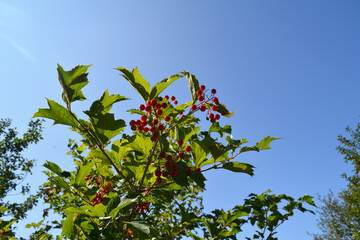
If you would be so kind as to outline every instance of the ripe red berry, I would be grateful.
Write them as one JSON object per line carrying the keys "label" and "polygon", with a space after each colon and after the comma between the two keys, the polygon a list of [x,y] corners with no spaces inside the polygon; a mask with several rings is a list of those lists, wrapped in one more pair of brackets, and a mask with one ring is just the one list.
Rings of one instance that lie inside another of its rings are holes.
{"label": "ripe red berry", "polygon": [[172,155],[167,155],[167,157],[166,157],[168,161],[172,161],[173,159]]}
{"label": "ripe red berry", "polygon": [[159,184],[163,183],[162,182],[162,179],[159,175],[156,179],[156,183]]}
{"label": "ripe red berry", "polygon": [[143,130],[143,126],[141,125],[139,125],[138,128],[139,131],[142,131]]}
{"label": "ripe red berry", "polygon": [[166,169],[167,168],[170,168],[171,166],[171,162],[169,161],[168,160],[165,164]]}
{"label": "ripe red berry", "polygon": [[200,172],[201,170],[198,166],[195,170],[196,172]]}
{"label": "ripe red berry", "polygon": [[156,169],[155,172],[155,176],[160,177],[161,175],[161,170],[160,169]]}
{"label": "ripe red berry", "polygon": [[163,171],[162,174],[162,176],[166,178],[167,176],[168,178],[168,172],[167,171]]}
{"label": "ripe red berry", "polygon": [[160,158],[165,158],[166,157],[166,153],[165,152],[161,152],[159,155]]}
{"label": "ripe red berry", "polygon": [[173,171],[176,171],[178,168],[179,167],[175,164],[174,163],[171,167]]}
{"label": "ripe red berry", "polygon": [[147,101],[146,105],[149,106],[151,106],[151,101],[149,101],[151,100]]}
{"label": "ripe red berry", "polygon": [[201,85],[200,88],[201,91],[203,91],[207,88],[203,85]]}
{"label": "ripe red berry", "polygon": [[177,176],[178,175],[178,171],[176,170],[174,171],[173,172],[172,170],[171,175],[173,178]]}
{"label": "ripe red berry", "polygon": [[141,125],[141,120],[137,120],[136,123],[136,125]]}
{"label": "ripe red berry", "polygon": [[157,100],[156,99],[152,99],[154,100],[151,100],[151,106],[155,106],[157,104]]}
{"label": "ripe red berry", "polygon": [[204,96],[199,96],[198,99],[200,101],[204,101]]}
{"label": "ripe red berry", "polygon": [[132,131],[135,131],[137,129],[136,125],[132,125],[131,128]]}
{"label": "ripe red berry", "polygon": [[172,96],[171,99],[173,101],[176,99],[175,96]]}
{"label": "ripe red berry", "polygon": [[156,130],[157,129],[153,126],[150,127],[150,132],[153,132],[153,134]]}
{"label": "ripe red berry", "polygon": [[217,111],[218,107],[215,105],[213,105],[212,108],[213,111]]}
{"label": "ripe red berry", "polygon": [[153,125],[157,125],[158,124],[158,120],[156,119],[155,119],[152,121]]}
{"label": "ripe red berry", "polygon": [[170,121],[170,116],[165,116],[164,120],[168,122]]}
{"label": "ripe red berry", "polygon": [[214,96],[213,101],[215,104],[219,104],[219,101],[217,97],[215,97]]}
{"label": "ripe red berry", "polygon": [[163,97],[168,100],[170,98],[168,97],[170,96],[166,95]]}
{"label": "ripe red berry", "polygon": [[147,120],[147,116],[146,115],[142,115],[141,117],[141,121],[145,122]]}
{"label": "ripe red berry", "polygon": [[192,111],[194,111],[198,108],[197,107],[196,105],[192,105],[191,108]]}
{"label": "ripe red berry", "polygon": [[147,133],[149,130],[149,128],[148,127],[144,127],[143,130],[143,132]]}
{"label": "ripe red berry", "polygon": [[135,120],[132,120],[128,123],[131,125],[135,125],[136,124]]}
{"label": "ripe red berry", "polygon": [[160,131],[163,131],[165,128],[165,126],[161,124],[158,126],[158,130]]}
{"label": "ripe red berry", "polygon": [[215,123],[216,121],[216,119],[215,118],[211,118],[210,121],[211,123]]}
{"label": "ripe red berry", "polygon": [[149,105],[145,107],[145,110],[148,112],[150,112],[152,108],[151,109],[151,105],[150,107]]}
{"label": "ripe red berry", "polygon": [[160,109],[159,108],[156,112],[156,114],[160,116],[161,115],[163,114],[163,111]]}
{"label": "ripe red berry", "polygon": [[159,132],[155,131],[153,134],[153,136],[157,138],[159,136]]}
{"label": "ripe red berry", "polygon": [[189,166],[186,170],[186,174],[189,175],[192,173],[191,167],[190,169]]}
{"label": "ripe red berry", "polygon": [[162,103],[161,107],[162,105],[162,108],[167,108],[167,103]]}
{"label": "ripe red berry", "polygon": [[163,106],[159,103],[157,103],[156,106],[157,109],[159,109]]}
{"label": "ripe red berry", "polygon": [[177,99],[176,101],[175,99],[174,104],[177,105],[178,103]]}
{"label": "ripe red berry", "polygon": [[224,109],[222,112],[221,110],[221,115],[225,116],[226,115],[226,111]]}
{"label": "ripe red berry", "polygon": [[153,136],[155,135],[151,136],[150,140],[154,142],[157,140],[157,136]]}
{"label": "ripe red berry", "polygon": [[216,92],[216,89],[212,89],[211,92],[212,94],[216,94],[217,90]]}
{"label": "ripe red berry", "polygon": [[200,107],[200,111],[204,112],[206,110],[206,106],[202,105]]}
{"label": "ripe red berry", "polygon": [[183,139],[182,141],[181,139],[177,141],[177,144],[180,146],[184,145],[183,144]]}
{"label": "ripe red berry", "polygon": [[145,110],[145,106],[146,105],[142,104],[139,106],[139,108],[141,111]]}
{"label": "ripe red berry", "polygon": [[182,159],[186,158],[185,157],[185,153],[184,152],[180,152],[179,154],[179,158]]}
{"label": "ripe red berry", "polygon": [[209,116],[210,119],[214,118],[214,114],[212,113],[210,113]]}
{"label": "ripe red berry", "polygon": [[220,119],[220,115],[219,114],[215,114],[215,119],[218,120]]}
{"label": "ripe red berry", "polygon": [[203,94],[202,91],[203,90],[199,90],[195,93],[199,96],[201,96]]}
{"label": "ripe red berry", "polygon": [[189,145],[185,147],[185,151],[188,152],[192,151],[191,150],[191,145],[190,147]]}
{"label": "ripe red berry", "polygon": [[161,97],[159,97],[158,100],[161,101],[164,99]]}

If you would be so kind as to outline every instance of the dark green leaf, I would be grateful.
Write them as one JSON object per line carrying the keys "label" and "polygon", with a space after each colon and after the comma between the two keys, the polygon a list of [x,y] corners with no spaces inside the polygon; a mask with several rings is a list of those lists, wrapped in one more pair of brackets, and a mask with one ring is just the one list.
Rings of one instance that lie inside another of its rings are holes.
{"label": "dark green leaf", "polygon": [[45,162],[43,166],[46,167],[46,168],[60,176],[61,176],[62,171],[60,167],[56,164],[52,162],[48,161]]}
{"label": "dark green leaf", "polygon": [[245,173],[251,176],[255,175],[254,174],[254,166],[248,164],[234,161],[232,162],[227,162],[222,165],[222,168],[235,172],[240,172]]}
{"label": "dark green leaf", "polygon": [[150,84],[142,77],[137,68],[134,68],[131,72],[125,68],[120,67],[116,69],[122,72],[122,76],[126,79],[135,90],[141,95],[144,100],[145,101],[149,100]]}
{"label": "dark green leaf", "polygon": [[93,103],[90,108],[90,113],[91,111],[92,115],[100,114],[104,114],[108,113],[111,109],[113,104],[124,100],[128,100],[130,99],[125,97],[117,94],[111,95],[109,96],[108,90],[106,90],[100,98],[94,102]]}
{"label": "dark green leaf", "polygon": [[155,98],[173,82],[183,76],[179,75],[181,74],[177,74],[158,82],[151,90],[150,95],[150,99],[154,99]]}
{"label": "dark green leaf", "polygon": [[196,77],[188,72],[184,71],[182,73],[185,77],[186,78],[188,83],[188,87],[189,87],[193,102],[194,104],[198,99],[198,97],[196,93],[199,89],[199,83]]}

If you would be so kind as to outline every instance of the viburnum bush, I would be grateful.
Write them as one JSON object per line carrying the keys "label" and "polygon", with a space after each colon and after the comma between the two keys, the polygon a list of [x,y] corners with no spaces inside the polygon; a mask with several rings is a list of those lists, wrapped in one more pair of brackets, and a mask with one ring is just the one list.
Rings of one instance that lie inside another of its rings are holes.
{"label": "viburnum bush", "polygon": [[[76,167],[73,171],[62,170],[56,163],[48,161],[44,164],[48,180],[42,187],[45,202],[49,204],[49,208],[44,211],[44,219],[50,209],[59,214],[64,220],[28,225],[38,228],[34,236],[52,239],[50,228],[55,227],[62,228],[61,236],[70,239],[180,239],[186,236],[195,239],[236,239],[236,234],[242,231],[242,226],[247,223],[254,225],[258,228],[251,237],[255,239],[275,239],[275,229],[292,215],[295,209],[313,212],[304,208],[303,203],[314,205],[311,197],[306,195],[296,200],[289,196],[272,194],[268,191],[259,195],[250,194],[243,204],[226,211],[222,209],[204,214],[201,194],[205,189],[204,171],[223,169],[252,176],[254,172],[252,165],[233,160],[239,155],[249,151],[258,151],[268,149],[271,142],[278,138],[266,137],[253,146],[245,146],[246,139],[236,140],[231,137],[232,126],[220,124],[222,118],[233,115],[219,100],[216,90],[200,84],[195,76],[187,72],[176,74],[159,82],[152,87],[142,76],[136,68],[131,71],[121,67],[117,69],[128,83],[137,91],[144,101],[139,107],[128,111],[135,117],[127,123],[121,119],[116,119],[110,111],[114,103],[129,100],[125,97],[117,94],[111,95],[106,90],[100,98],[92,103],[90,109],[83,112],[88,116],[87,120],[78,118],[71,108],[72,102],[85,100],[82,89],[88,83],[87,72],[89,66],[78,66],[67,72],[59,65],[58,76],[65,106],[48,99],[49,109],[40,109],[33,117],[48,118],[54,120],[54,124],[66,125],[82,136],[81,143],[70,140],[69,145]],[[191,93],[191,100],[185,103],[179,103],[176,96],[163,95],[163,91],[175,80],[185,78]],[[200,121],[207,119],[210,123],[210,128],[200,131]]]}

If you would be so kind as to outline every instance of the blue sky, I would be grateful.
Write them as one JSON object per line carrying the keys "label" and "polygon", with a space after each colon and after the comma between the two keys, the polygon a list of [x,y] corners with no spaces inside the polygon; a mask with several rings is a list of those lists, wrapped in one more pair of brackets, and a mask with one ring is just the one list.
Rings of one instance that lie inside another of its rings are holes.
{"label": "blue sky", "polygon": [[[118,117],[127,120],[131,119],[125,110],[139,105],[141,100],[113,68],[121,66],[130,69],[137,66],[145,78],[152,84],[182,70],[188,70],[197,76],[200,82],[208,87],[217,89],[220,101],[236,113],[230,120],[221,120],[221,124],[232,124],[234,138],[246,138],[254,144],[266,136],[281,137],[272,146],[272,150],[241,155],[237,160],[248,162],[256,166],[255,177],[250,177],[226,172],[221,170],[207,173],[207,190],[204,195],[206,212],[216,208],[229,209],[238,204],[250,193],[260,193],[268,189],[293,196],[326,194],[330,188],[336,192],[346,186],[341,174],[350,170],[336,151],[337,135],[342,134],[347,125],[354,126],[359,121],[360,53],[360,2],[356,1],[221,1],[81,1],[0,1],[0,54],[2,118],[12,118],[19,131],[24,131],[26,124],[39,107],[46,107],[45,97],[61,102],[60,86],[57,81],[56,64],[60,63],[67,70],[79,64],[84,65],[93,64],[89,71],[90,84],[84,88],[84,93],[89,100],[75,104],[74,109],[79,112],[85,109],[107,89],[134,100],[125,104],[121,103],[113,109]],[[42,165],[45,160],[51,160],[68,169],[72,169],[72,160],[66,155],[68,138],[76,136],[64,127],[51,125],[49,121],[44,132],[44,141],[28,150],[27,156],[38,160],[34,174],[27,179],[36,186],[45,180]],[[279,239],[301,240],[310,238],[306,232],[317,232],[316,217],[310,214],[299,214],[279,228]],[[184,101],[190,97],[185,80],[179,81],[169,88],[168,94],[174,94]],[[40,212],[37,219],[35,215],[30,220],[37,221],[41,219]]]}

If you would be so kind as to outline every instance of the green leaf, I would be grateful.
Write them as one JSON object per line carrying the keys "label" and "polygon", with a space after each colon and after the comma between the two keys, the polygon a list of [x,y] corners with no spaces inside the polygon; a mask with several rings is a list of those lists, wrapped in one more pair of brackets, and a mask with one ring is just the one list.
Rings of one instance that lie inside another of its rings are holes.
{"label": "green leaf", "polygon": [[200,143],[201,142],[195,142],[195,141],[191,143],[191,155],[195,166],[197,166],[209,155],[209,151],[206,146]]}
{"label": "green leaf", "polygon": [[52,162],[48,161],[45,162],[43,166],[46,167],[46,168],[60,176],[61,176],[62,171],[63,172],[60,167],[56,164]]}
{"label": "green leaf", "polygon": [[132,226],[133,227],[139,230],[143,233],[148,234],[150,234],[150,228],[146,225],[140,222],[136,221],[131,221],[133,222],[123,222],[125,223]]}
{"label": "green leaf", "polygon": [[143,135],[136,135],[136,137],[134,141],[126,145],[134,150],[142,153],[146,155],[148,155],[149,152],[153,145],[153,143],[150,139],[150,138]]}
{"label": "green leaf", "polygon": [[226,133],[232,134],[231,133],[232,130],[230,125],[226,125],[223,127],[222,128],[218,122],[216,122],[212,124],[211,125],[208,132],[210,133],[213,132],[218,132],[222,138],[223,136],[224,131]]}
{"label": "green leaf", "polygon": [[135,90],[141,95],[144,100],[145,101],[149,100],[150,84],[142,77],[137,68],[134,68],[131,72],[125,68],[120,67],[116,69],[122,72],[122,76],[126,79]]}
{"label": "green leaf", "polygon": [[52,100],[47,99],[49,109],[39,109],[33,116],[33,118],[37,117],[48,118],[54,120],[54,124],[59,124],[68,125],[76,128],[78,125],[78,123],[73,115],[64,107]]}
{"label": "green leaf", "polygon": [[90,162],[85,165],[79,165],[79,170],[76,175],[75,182],[75,184],[80,185],[86,184],[85,183],[85,177],[91,170],[94,166],[95,164],[94,162]]}
{"label": "green leaf", "polygon": [[154,99],[155,98],[164,90],[172,83],[176,80],[182,77],[182,75],[178,74],[177,74],[158,82],[151,90],[150,95],[150,99]]}
{"label": "green leaf", "polygon": [[111,216],[116,217],[120,210],[126,207],[132,203],[137,201],[137,198],[128,198],[125,196],[123,196],[121,197],[118,196],[112,199],[111,199],[107,206],[106,210],[107,214]]}
{"label": "green leaf", "polygon": [[86,99],[83,94],[81,90],[82,88],[88,84],[88,80],[87,77],[88,73],[86,73],[88,69],[91,65],[86,66],[80,65],[82,66],[77,66],[69,71],[64,71],[64,70],[58,63],[58,69],[57,67],[58,75],[58,79],[60,83],[63,90],[62,93],[63,99],[64,101],[67,105],[74,101],[79,100],[81,101]]}
{"label": "green leaf", "polygon": [[111,95],[109,96],[108,90],[106,90],[100,98],[94,102],[93,103],[90,108],[90,112],[93,114],[104,114],[108,113],[111,109],[113,104],[121,101],[128,100],[130,99],[125,97],[117,94]]}
{"label": "green leaf", "polygon": [[70,239],[74,239],[74,238],[76,234],[76,228],[74,224],[73,223],[76,218],[75,214],[73,213],[69,213],[66,218],[64,222],[63,221],[62,230],[62,234],[66,235],[64,236]]}
{"label": "green leaf", "polygon": [[240,172],[245,173],[251,176],[255,175],[254,174],[254,166],[248,164],[234,161],[232,162],[227,162],[222,165],[222,168],[235,172]]}
{"label": "green leaf", "polygon": [[198,97],[196,93],[199,89],[199,83],[196,77],[188,72],[184,71],[182,73],[185,78],[186,78],[188,83],[188,87],[189,87],[193,102],[194,104],[198,99]]}
{"label": "green leaf", "polygon": [[260,150],[271,149],[271,147],[269,146],[271,142],[275,140],[280,139],[281,138],[277,138],[268,136],[269,137],[266,137],[256,144],[256,147]]}

